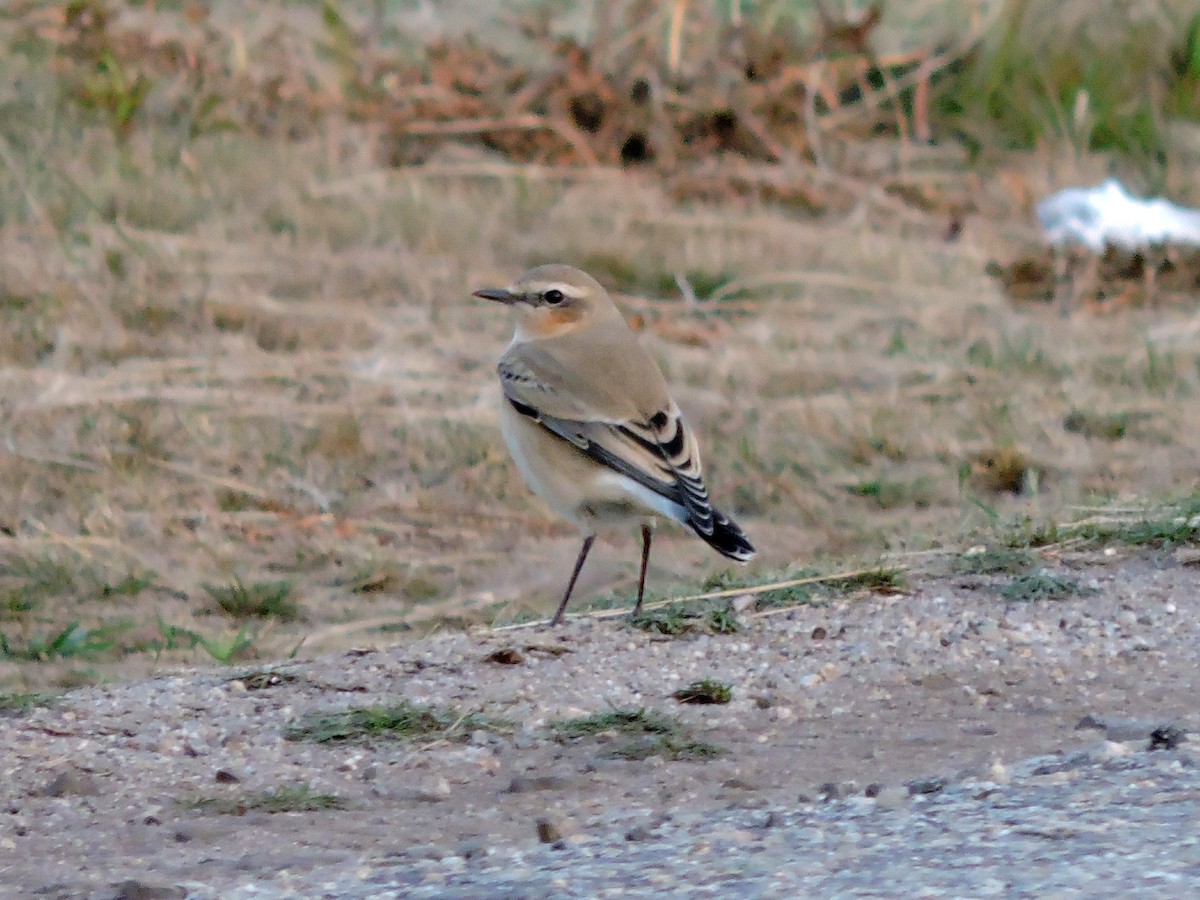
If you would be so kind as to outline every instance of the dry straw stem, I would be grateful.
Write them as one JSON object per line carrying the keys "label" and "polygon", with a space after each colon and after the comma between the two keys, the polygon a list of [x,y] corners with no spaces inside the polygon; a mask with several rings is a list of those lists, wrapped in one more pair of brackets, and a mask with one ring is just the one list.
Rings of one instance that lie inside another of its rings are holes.
{"label": "dry straw stem", "polygon": [[487,160],[454,162],[433,161],[418,167],[399,169],[374,169],[349,176],[310,183],[305,190],[314,198],[326,198],[345,194],[362,195],[377,195],[381,191],[394,189],[403,182],[485,179],[505,181],[555,182],[623,181],[629,175],[618,167],[598,166],[586,167],[522,164],[486,159]]}
{"label": "dry straw stem", "polygon": [[147,555],[121,539],[98,536],[67,535],[53,532],[43,523],[31,520],[25,523],[27,527],[35,529],[39,534],[23,534],[18,537],[0,536],[0,554],[24,555],[33,550],[38,553],[45,552],[45,548],[64,548],[86,562],[110,566],[121,563],[133,563],[146,571],[152,571],[154,567]]}
{"label": "dry straw stem", "polygon": [[871,279],[840,272],[804,270],[800,271],[775,271],[760,275],[733,279],[716,289],[705,301],[714,304],[726,304],[731,298],[743,293],[793,286],[807,286],[831,287],[876,292],[886,289],[892,292],[901,291],[917,293],[928,296],[932,292],[942,293],[947,299],[961,296],[959,291],[927,285],[899,285],[879,279]]}
{"label": "dry straw stem", "polygon": [[[650,611],[674,605],[731,597],[752,596],[809,584],[814,584],[851,579],[869,575],[879,571],[878,566],[832,574],[771,582],[758,585],[670,598],[643,604],[643,611]],[[625,609],[605,609],[576,614],[567,618],[604,620],[627,616],[630,612]],[[503,632],[527,629],[548,625],[550,619],[527,622],[494,627],[488,630],[494,632]],[[891,569],[896,572],[906,571],[907,567],[902,566]],[[795,607],[785,607],[790,610]]]}
{"label": "dry straw stem", "polygon": [[[909,54],[894,58],[883,58],[879,59],[881,74],[885,80],[885,90],[875,92],[860,102],[870,108],[876,109],[887,103],[893,103],[901,91],[927,81],[940,71],[959,62],[979,46],[985,35],[1002,13],[1002,6],[996,4],[988,21],[981,20],[974,30],[949,49],[921,60],[915,68],[896,78],[890,77],[887,73],[888,66],[910,61],[914,58]],[[863,106],[856,104],[843,107],[817,119],[819,126],[828,129],[835,129],[863,116]]]}
{"label": "dry straw stem", "polygon": [[579,156],[579,162],[589,166],[598,164],[598,160],[582,134],[575,128],[563,121],[534,114],[495,119],[474,119],[439,122],[410,122],[403,125],[405,134],[423,135],[456,136],[501,131],[549,131],[564,139]]}

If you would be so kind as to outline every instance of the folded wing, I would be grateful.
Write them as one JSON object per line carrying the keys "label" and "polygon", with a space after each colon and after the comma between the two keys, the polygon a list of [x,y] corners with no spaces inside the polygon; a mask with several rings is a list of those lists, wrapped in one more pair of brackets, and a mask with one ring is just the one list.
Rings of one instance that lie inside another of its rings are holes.
{"label": "folded wing", "polygon": [[751,558],[755,551],[739,527],[710,503],[703,479],[699,450],[695,437],[682,418],[679,409],[662,390],[655,391],[658,409],[647,415],[636,410],[637,405],[624,402],[629,392],[613,390],[601,380],[596,388],[573,381],[568,371],[556,369],[553,358],[540,358],[523,346],[512,347],[497,366],[507,400],[518,412],[572,446],[592,460],[635,481],[639,485],[666,499],[679,513],[677,517],[722,554],[742,562]]}

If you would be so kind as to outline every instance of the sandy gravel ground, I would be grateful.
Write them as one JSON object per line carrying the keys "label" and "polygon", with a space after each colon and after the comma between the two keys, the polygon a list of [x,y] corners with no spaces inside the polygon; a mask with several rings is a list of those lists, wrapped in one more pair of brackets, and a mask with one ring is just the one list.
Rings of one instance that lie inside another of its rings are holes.
{"label": "sandy gravel ground", "polygon": [[[1054,564],[1095,593],[1058,601],[1006,602],[987,578],[916,579],[906,594],[855,596],[749,620],[742,634],[666,638],[632,630],[619,621],[580,619],[562,628],[456,634],[278,665],[272,677],[222,670],[196,670],[69,694],[52,705],[0,719],[0,895],[68,897],[435,896],[594,896],[621,885],[643,893],[780,895],[911,891],[919,896],[1095,890],[1106,884],[1179,897],[1200,890],[1200,855],[1194,825],[1200,804],[1200,776],[1183,733],[1199,727],[1200,649],[1196,571],[1169,555],[1080,555]],[[434,744],[287,741],[286,728],[307,715],[402,700],[501,718],[511,724],[495,732],[466,725]],[[606,710],[643,708],[679,718],[689,739],[725,747],[725,755],[700,761],[610,758],[629,741],[615,732],[571,741],[555,735],[551,723]],[[337,798],[340,808],[271,813],[252,798],[295,785]],[[693,680],[712,677],[733,685],[727,705],[680,705],[670,694]],[[488,658],[497,650],[513,650],[506,665]]]}

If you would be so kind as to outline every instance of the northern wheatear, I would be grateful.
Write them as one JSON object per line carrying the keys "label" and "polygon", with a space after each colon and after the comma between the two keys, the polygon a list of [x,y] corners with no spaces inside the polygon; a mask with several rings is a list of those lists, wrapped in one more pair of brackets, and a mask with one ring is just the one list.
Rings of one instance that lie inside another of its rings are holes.
{"label": "northern wheatear", "polygon": [[640,522],[643,544],[635,616],[642,606],[654,517],[662,515],[690,527],[719,553],[743,563],[751,559],[756,551],[738,525],[711,504],[703,480],[697,442],[670,396],[660,368],[642,347],[604,288],[587,273],[565,265],[553,264],[530,269],[508,288],[476,290],[474,296],[512,306],[518,315],[514,337],[497,365],[503,392],[500,419],[503,436],[525,481],[558,514],[578,525],[584,540],[552,624],[559,624],[596,534],[600,527],[632,521]]}

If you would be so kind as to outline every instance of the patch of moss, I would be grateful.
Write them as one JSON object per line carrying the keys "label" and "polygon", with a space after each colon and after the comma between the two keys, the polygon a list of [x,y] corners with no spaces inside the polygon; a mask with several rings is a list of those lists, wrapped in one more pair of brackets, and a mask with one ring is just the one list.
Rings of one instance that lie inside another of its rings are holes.
{"label": "patch of moss", "polygon": [[464,739],[470,732],[478,730],[505,731],[511,728],[511,723],[474,713],[458,713],[453,710],[402,702],[389,707],[375,706],[351,709],[338,712],[305,716],[288,726],[284,733],[285,739],[293,741],[330,742],[360,742],[375,739],[394,739],[421,742],[457,737]]}

